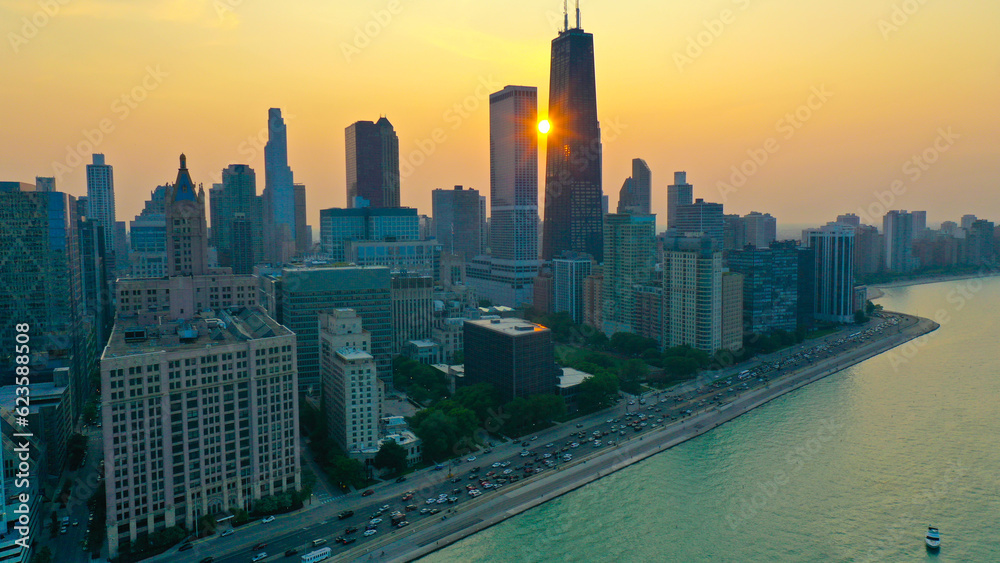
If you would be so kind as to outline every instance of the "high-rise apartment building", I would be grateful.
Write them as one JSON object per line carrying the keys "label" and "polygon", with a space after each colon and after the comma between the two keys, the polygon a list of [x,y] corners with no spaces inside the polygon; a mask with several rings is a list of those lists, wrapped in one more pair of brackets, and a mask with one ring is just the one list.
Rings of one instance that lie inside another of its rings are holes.
{"label": "high-rise apartment building", "polygon": [[584,279],[583,302],[584,311],[583,315],[583,323],[597,330],[603,330],[603,324],[602,320],[603,306],[602,302],[604,277],[601,266],[595,265],[591,274]]}
{"label": "high-rise apartment building", "polygon": [[[222,171],[222,183],[214,186],[210,193],[210,201],[212,224],[212,242],[218,252],[220,266],[233,268],[233,272],[239,274],[252,274],[252,268],[255,263],[264,261],[263,220],[263,203],[260,197],[256,195],[256,174],[252,168],[244,164],[231,164]],[[235,223],[246,223],[237,227]],[[237,260],[237,248],[240,255]]]}
{"label": "high-rise apartment building", "polygon": [[758,248],[767,248],[770,244],[776,240],[776,219],[768,213],[761,213],[754,211],[742,217],[746,244],[752,245]]}
{"label": "high-rise apartment building", "polygon": [[651,170],[643,159],[635,158],[632,162],[632,175],[626,179],[620,191],[617,212],[619,214],[630,214],[647,215],[651,214]]}
{"label": "high-rise apartment building", "polygon": [[721,326],[721,349],[735,351],[741,349],[743,345],[742,339],[743,331],[743,304],[742,300],[744,284],[743,275],[735,272],[722,272],[721,287],[722,302],[721,311],[722,315]]}
{"label": "high-rise apartment building", "polygon": [[766,247],[746,247],[741,250],[726,251],[725,264],[734,273],[742,274],[743,285],[742,296],[742,330],[749,333],[764,334],[777,330],[795,331],[797,324],[798,286],[798,250],[795,241],[774,242]]}
{"label": "high-rise apartment building", "polygon": [[548,120],[551,126],[547,136],[544,223],[542,258],[550,260],[565,250],[584,252],[603,262],[603,230],[602,149],[597,110],[593,35],[582,30],[578,16],[576,28],[567,27],[551,42],[551,53]]}
{"label": "high-rise apartment building", "polygon": [[710,237],[720,250],[724,243],[723,204],[706,202],[699,198],[692,204],[678,206],[676,212],[676,223],[670,226],[683,234],[698,236],[704,235]]}
{"label": "high-rise apartment building", "polygon": [[693,204],[693,186],[686,181],[686,172],[682,171],[678,171],[674,173],[674,183],[668,186],[667,191],[667,204],[668,208],[667,225],[668,228],[678,228],[677,223],[677,210],[680,206]]}
{"label": "high-rise apartment building", "polygon": [[165,319],[152,315],[120,317],[101,360],[101,373],[108,544],[112,558],[127,544],[175,525],[193,530],[199,517],[238,508],[250,510],[261,497],[297,491],[301,488],[295,336],[258,308],[235,308]]}
{"label": "high-rise apartment building", "polygon": [[130,268],[128,277],[135,278],[153,278],[167,276],[166,229],[165,200],[168,186],[164,185],[158,187],[151,192],[150,199],[146,201],[143,209],[130,224],[130,251],[128,256]]}
{"label": "high-rise apartment building", "polygon": [[434,289],[434,278],[424,275],[394,275],[391,281],[390,288],[393,334],[393,354],[400,354],[406,341],[430,338],[434,315],[433,293]]}
{"label": "high-rise apartment building", "polygon": [[722,253],[710,236],[695,237],[668,237],[664,240],[663,253],[664,345],[668,347],[687,345],[711,354],[722,348],[722,298],[721,293]]}
{"label": "high-rise apartment building", "polygon": [[307,221],[306,188],[304,184],[296,183],[293,186],[294,213],[295,221],[295,232],[294,230],[296,252],[300,254],[310,251],[312,247],[312,243],[310,231]]}
{"label": "high-rise apartment building", "polygon": [[848,225],[833,223],[829,223],[825,226],[807,231],[806,243],[814,252],[815,281],[814,294],[814,317],[821,321],[846,323],[853,321],[854,254],[854,228]]}
{"label": "high-rise apartment building", "polygon": [[377,122],[357,121],[345,129],[347,192],[347,208],[353,208],[368,206],[375,208],[400,207],[400,171],[398,138],[391,123],[383,115]]}
{"label": "high-rise apartment building", "polygon": [[87,184],[87,197],[88,205],[87,216],[99,222],[104,227],[105,247],[105,254],[108,258],[109,275],[113,275],[117,267],[117,260],[125,260],[125,257],[116,258],[115,230],[116,216],[113,167],[105,162],[105,154],[92,154],[92,163],[86,166]]}
{"label": "high-rise apartment building", "polygon": [[369,457],[377,453],[379,446],[379,421],[382,417],[384,391],[382,382],[378,377],[374,359],[369,352],[371,347],[371,334],[363,328],[363,322],[353,309],[336,309],[318,314],[321,361],[322,404],[328,430],[335,443],[345,452],[355,457]]}
{"label": "high-rise apartment building", "polygon": [[633,332],[632,321],[634,305],[634,285],[648,281],[652,275],[656,260],[655,215],[610,214],[605,216],[604,229],[603,299],[602,331],[609,336],[617,332]]}
{"label": "high-rise apartment building", "polygon": [[465,260],[470,260],[474,257],[481,254],[483,250],[482,233],[481,199],[477,189],[465,189],[458,184],[453,190],[436,189],[432,191],[434,235],[444,252],[461,255]]}
{"label": "high-rise apartment building", "polygon": [[919,265],[913,253],[914,229],[914,215],[904,210],[890,210],[883,218],[883,234],[885,265],[886,269],[892,272],[910,272],[916,269]]}
{"label": "high-rise apartment building", "polygon": [[584,283],[586,278],[591,275],[594,266],[592,258],[584,254],[567,252],[552,260],[553,284],[553,312],[567,312],[576,323],[582,323],[584,319]]}
{"label": "high-rise apartment building", "polygon": [[517,397],[528,397],[532,395],[555,392],[557,380],[557,368],[554,359],[554,343],[551,332],[548,328],[517,318],[473,320],[464,322],[465,368],[464,386],[480,383],[490,383],[497,389],[501,403],[506,403]]}

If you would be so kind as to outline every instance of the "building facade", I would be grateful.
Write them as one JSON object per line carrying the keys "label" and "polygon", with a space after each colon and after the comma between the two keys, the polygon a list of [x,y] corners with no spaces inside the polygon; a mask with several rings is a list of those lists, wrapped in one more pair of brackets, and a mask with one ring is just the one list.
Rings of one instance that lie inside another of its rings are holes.
{"label": "building facade", "polygon": [[807,245],[814,250],[815,283],[814,292],[814,317],[820,321],[844,323],[853,322],[854,254],[854,228],[848,225],[830,223],[826,226],[808,231]]}
{"label": "building facade", "polygon": [[375,208],[400,207],[400,170],[398,138],[391,123],[383,115],[377,122],[357,121],[345,129],[346,166],[347,184],[347,208],[353,208],[368,206]]}
{"label": "building facade", "polygon": [[490,383],[497,389],[501,403],[506,403],[517,397],[528,397],[532,395],[556,392],[557,369],[554,359],[554,343],[550,329],[517,318],[468,321],[464,322],[465,370],[464,385],[473,385],[479,383]]}
{"label": "building facade", "polygon": [[609,337],[617,332],[633,332],[634,285],[648,281],[652,275],[656,260],[655,215],[608,214],[605,218],[604,248],[602,314],[603,325],[602,330]]}
{"label": "building facade", "polygon": [[664,345],[668,347],[687,345],[711,354],[722,348],[722,301],[721,290],[722,254],[710,236],[696,237],[667,237],[664,242],[663,253]]}
{"label": "building facade", "polygon": [[379,448],[379,422],[382,417],[384,391],[382,382],[378,377],[377,370],[373,356],[369,352],[371,345],[371,334],[363,329],[363,320],[352,309],[338,309],[328,312],[321,312],[318,316],[321,355],[322,407],[330,436],[349,456],[362,458],[374,455]]}
{"label": "building facade", "polygon": [[458,184],[453,190],[436,189],[432,191],[432,198],[434,235],[444,252],[462,256],[467,260],[483,253],[483,223],[485,219],[481,214],[480,196],[477,189],[465,189]]}
{"label": "building facade", "polygon": [[320,211],[320,230],[321,252],[335,262],[345,261],[345,241],[416,241],[420,239],[420,219],[415,208],[373,208],[365,207],[350,209],[331,208]]}
{"label": "building facade", "polygon": [[643,159],[635,158],[632,162],[632,175],[626,179],[620,191],[617,212],[619,214],[651,215],[651,170]]}

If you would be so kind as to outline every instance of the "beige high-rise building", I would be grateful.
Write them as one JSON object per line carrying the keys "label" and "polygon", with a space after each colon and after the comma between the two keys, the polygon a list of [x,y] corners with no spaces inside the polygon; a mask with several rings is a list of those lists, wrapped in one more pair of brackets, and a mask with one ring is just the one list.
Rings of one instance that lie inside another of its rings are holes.
{"label": "beige high-rise building", "polygon": [[688,345],[712,354],[722,347],[722,298],[721,294],[722,254],[718,247],[710,237],[671,237],[664,240],[663,254],[664,346]]}
{"label": "beige high-rise building", "polygon": [[318,313],[321,362],[322,405],[328,432],[337,444],[351,456],[365,458],[376,454],[379,447],[379,421],[382,416],[384,392],[383,384],[378,377],[374,358],[369,352],[371,345],[371,334],[363,329],[361,318],[351,309],[337,309],[332,311]]}
{"label": "beige high-rise building", "polygon": [[397,274],[392,277],[390,287],[393,333],[393,354],[399,354],[402,350],[404,344],[410,340],[426,339],[431,337],[434,310],[433,303],[434,279],[428,276]]}
{"label": "beige high-rise building", "polygon": [[604,254],[602,296],[602,331],[609,337],[618,332],[634,332],[633,320],[635,297],[633,286],[649,280],[653,272],[656,260],[655,215],[609,214],[604,217]]}
{"label": "beige high-rise building", "polygon": [[252,509],[255,499],[295,491],[301,487],[295,335],[256,307],[215,310],[167,321],[150,314],[119,317],[101,360],[101,372],[108,539],[111,556],[117,556],[123,544],[175,525],[193,530],[199,517],[209,514],[220,514],[232,508]]}

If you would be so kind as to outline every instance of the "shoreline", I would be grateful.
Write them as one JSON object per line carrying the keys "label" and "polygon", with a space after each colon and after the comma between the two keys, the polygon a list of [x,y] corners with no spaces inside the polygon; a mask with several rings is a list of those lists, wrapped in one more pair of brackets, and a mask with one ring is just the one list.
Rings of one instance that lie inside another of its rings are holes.
{"label": "shoreline", "polygon": [[[483,498],[484,503],[464,508],[450,517],[449,525],[438,523],[379,547],[386,555],[377,560],[400,562],[414,561],[514,516],[524,512],[705,433],[783,395],[841,371],[937,329],[940,325],[929,319],[901,314],[915,322],[896,334],[860,347],[840,357],[829,358],[787,376],[782,380],[740,396],[726,405],[702,412],[686,420],[659,429],[636,440],[632,439],[609,450],[604,450],[578,460],[571,465],[493,497]],[[355,561],[370,561],[374,553],[352,554]]]}
{"label": "shoreline", "polygon": [[878,291],[878,295],[874,296],[869,295],[868,299],[877,299],[885,295],[882,289],[913,286],[954,281],[959,281],[969,279],[1000,276],[1000,272],[992,271],[978,271],[978,272],[963,274],[955,274],[935,275],[919,277],[905,280],[899,280],[890,282],[869,284],[865,286],[869,292]]}

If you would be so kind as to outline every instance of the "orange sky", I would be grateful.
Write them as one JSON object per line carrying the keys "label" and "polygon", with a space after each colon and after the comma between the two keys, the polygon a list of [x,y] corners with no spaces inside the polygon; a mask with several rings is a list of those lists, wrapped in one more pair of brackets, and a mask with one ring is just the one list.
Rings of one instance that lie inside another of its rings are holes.
{"label": "orange sky", "polygon": [[[290,165],[307,190],[310,224],[317,225],[318,209],[345,205],[344,128],[352,122],[387,116],[400,136],[401,161],[418,164],[402,181],[402,202],[430,215],[430,190],[462,183],[488,193],[488,93],[507,84],[537,85],[542,116],[547,106],[549,45],[562,18],[559,0],[478,1],[214,0],[50,0],[58,12],[34,0],[0,0],[0,101],[0,179],[33,182],[36,175],[58,175],[58,188],[80,196],[86,193],[84,166],[76,164],[78,146],[86,163],[92,141],[114,167],[119,220],[131,220],[155,185],[175,179],[178,153],[186,152],[193,179],[209,186],[229,163],[248,163],[258,172],[258,193],[263,189],[263,145],[268,107],[282,107],[288,124]],[[645,158],[653,172],[654,212],[665,213],[665,191],[674,170],[686,170],[697,197],[725,202],[727,212],[769,211],[783,223],[823,223],[841,212],[880,208],[874,193],[888,191],[898,179],[889,208],[927,209],[931,224],[970,213],[1000,221],[1000,200],[992,195],[1000,185],[1000,3],[995,0],[842,0],[838,2],[755,0],[584,2],[582,27],[595,35],[598,106],[604,138],[604,189],[613,207],[633,157]],[[738,187],[733,166],[752,173]],[[924,152],[932,164],[906,162]]]}

